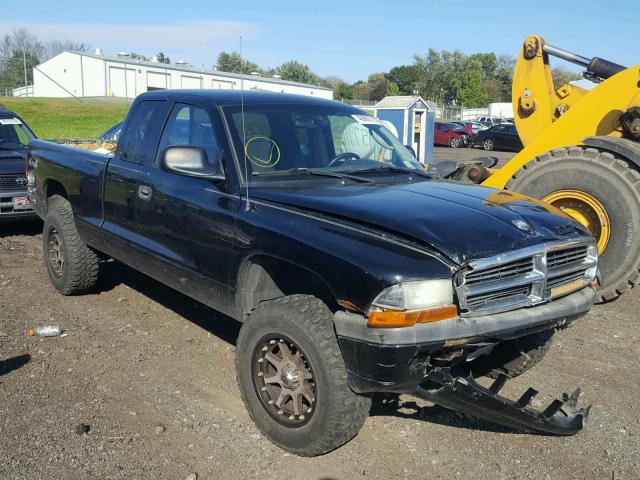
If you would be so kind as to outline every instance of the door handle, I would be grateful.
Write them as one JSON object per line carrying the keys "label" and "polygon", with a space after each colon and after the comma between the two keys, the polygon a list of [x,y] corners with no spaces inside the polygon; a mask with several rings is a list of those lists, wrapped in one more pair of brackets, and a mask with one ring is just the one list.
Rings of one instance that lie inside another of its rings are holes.
{"label": "door handle", "polygon": [[151,187],[143,185],[138,186],[138,198],[139,198],[146,201],[150,200],[152,196],[152,191]]}

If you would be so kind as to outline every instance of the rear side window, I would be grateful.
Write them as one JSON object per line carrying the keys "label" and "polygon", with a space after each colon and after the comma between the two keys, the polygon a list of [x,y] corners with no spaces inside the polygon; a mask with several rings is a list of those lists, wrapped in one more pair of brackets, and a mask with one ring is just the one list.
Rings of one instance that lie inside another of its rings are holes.
{"label": "rear side window", "polygon": [[170,146],[186,145],[200,147],[205,151],[209,160],[216,159],[219,153],[219,145],[215,135],[214,128],[210,117],[206,110],[196,106],[178,103],[173,108],[161,137],[159,151],[161,152],[166,148]]}
{"label": "rear side window", "polygon": [[147,144],[149,140],[148,134],[151,130],[157,114],[159,114],[164,105],[163,101],[148,100],[140,102],[128,118],[121,136],[120,151],[120,155],[123,160],[135,163],[144,163],[144,159],[149,156],[149,150]]}

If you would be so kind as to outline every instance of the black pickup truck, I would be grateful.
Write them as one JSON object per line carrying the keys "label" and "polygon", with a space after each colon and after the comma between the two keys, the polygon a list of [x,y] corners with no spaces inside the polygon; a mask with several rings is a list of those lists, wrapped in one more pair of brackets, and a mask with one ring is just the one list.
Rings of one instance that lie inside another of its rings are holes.
{"label": "black pickup truck", "polygon": [[[589,410],[577,408],[578,390],[538,412],[528,405],[537,391],[530,389],[516,402],[498,394],[507,377],[520,374],[539,361],[548,348],[554,331],[588,312],[595,299],[597,252],[593,239],[585,229],[551,206],[514,193],[435,179],[378,120],[351,106],[316,98],[258,92],[171,90],[146,93],[136,99],[126,120],[115,154],[108,156],[37,140],[30,143],[30,170],[36,173],[28,194],[37,213],[44,219],[43,250],[50,280],[63,295],[87,292],[95,286],[101,260],[110,256],[243,323],[236,348],[237,377],[244,402],[256,425],[277,445],[301,455],[318,455],[336,448],[356,435],[367,417],[373,392],[411,393],[440,404],[519,429],[565,434],[577,433]],[[494,384],[487,389],[473,379],[478,375],[494,376]]]}
{"label": "black pickup truck", "polygon": [[0,224],[12,221],[37,218],[27,199],[27,182],[26,169],[27,145],[36,137],[19,116],[0,105]]}

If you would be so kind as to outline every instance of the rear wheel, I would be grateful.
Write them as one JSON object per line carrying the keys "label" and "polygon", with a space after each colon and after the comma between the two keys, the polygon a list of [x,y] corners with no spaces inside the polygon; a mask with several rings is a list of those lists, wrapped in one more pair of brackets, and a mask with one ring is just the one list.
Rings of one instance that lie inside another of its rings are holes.
{"label": "rear wheel", "polygon": [[482,144],[484,150],[489,151],[495,150],[494,149],[494,143],[492,139],[485,139]]}
{"label": "rear wheel", "polygon": [[72,295],[86,292],[94,288],[98,278],[99,256],[85,244],[80,237],[75,224],[72,208],[69,202],[61,196],[55,195],[48,200],[47,212],[43,232],[43,250],[46,269],[52,284],[62,295]]}
{"label": "rear wheel", "polygon": [[599,265],[602,283],[599,293],[600,300],[611,300],[640,282],[640,174],[626,162],[607,152],[602,152],[592,148],[572,147],[558,149],[540,156],[525,165],[507,184],[507,188],[545,201],[557,207],[589,229],[596,239],[600,256]]}
{"label": "rear wheel", "polygon": [[368,416],[371,400],[353,393],[348,384],[346,367],[333,328],[332,313],[323,302],[313,296],[303,295],[293,295],[262,303],[243,325],[237,342],[236,357],[236,371],[241,394],[250,416],[262,433],[281,448],[303,456],[314,456],[329,452],[347,442],[357,434]]}

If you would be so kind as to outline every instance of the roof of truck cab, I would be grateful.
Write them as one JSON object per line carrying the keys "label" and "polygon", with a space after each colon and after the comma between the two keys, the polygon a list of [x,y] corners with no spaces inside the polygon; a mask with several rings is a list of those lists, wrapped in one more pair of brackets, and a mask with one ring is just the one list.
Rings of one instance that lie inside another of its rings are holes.
{"label": "roof of truck cab", "polygon": [[330,105],[336,108],[342,108],[345,112],[362,113],[362,111],[350,105],[335,101],[317,97],[284,93],[249,90],[242,91],[238,90],[226,90],[178,89],[172,90],[161,90],[143,93],[137,97],[141,100],[148,99],[163,99],[167,98],[178,99],[181,97],[196,97],[211,101],[214,105],[223,106],[240,105],[242,101],[246,105],[266,104],[297,105],[306,105],[313,106]]}

